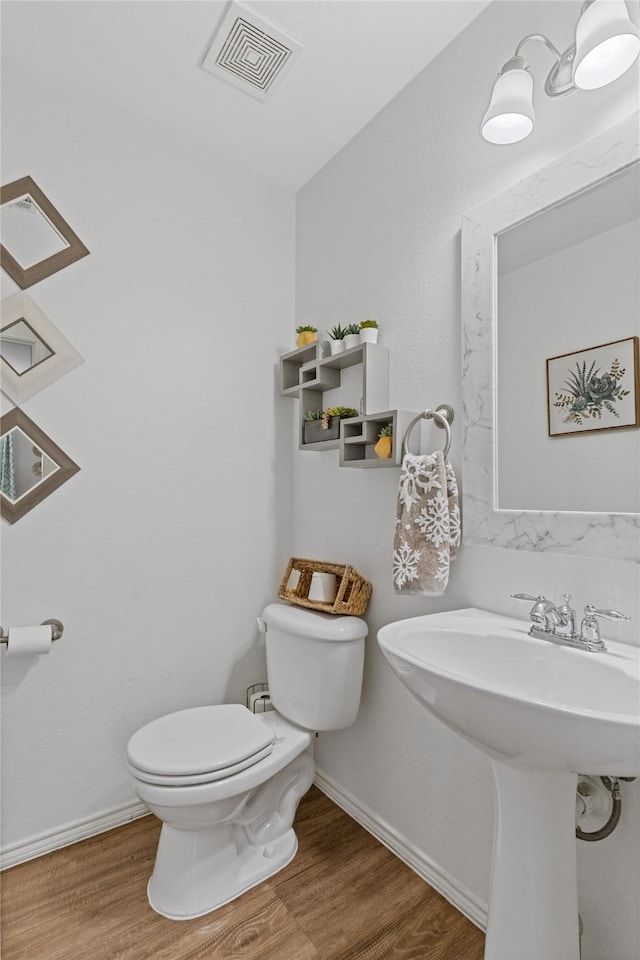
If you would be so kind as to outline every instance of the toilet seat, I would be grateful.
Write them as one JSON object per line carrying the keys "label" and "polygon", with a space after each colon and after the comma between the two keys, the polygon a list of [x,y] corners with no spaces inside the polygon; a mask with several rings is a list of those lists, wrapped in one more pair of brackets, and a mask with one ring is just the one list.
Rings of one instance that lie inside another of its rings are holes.
{"label": "toilet seat", "polygon": [[210,783],[229,777],[254,765],[270,755],[276,738],[273,729],[239,703],[186,709],[158,718],[140,729],[130,740],[127,749],[127,759],[132,773],[137,779],[148,783],[167,786],[184,786]]}

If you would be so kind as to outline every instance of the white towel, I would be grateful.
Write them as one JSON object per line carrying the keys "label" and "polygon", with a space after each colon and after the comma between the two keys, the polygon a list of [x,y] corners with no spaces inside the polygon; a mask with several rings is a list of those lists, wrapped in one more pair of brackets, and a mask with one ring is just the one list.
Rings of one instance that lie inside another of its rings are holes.
{"label": "white towel", "polygon": [[457,483],[451,464],[444,460],[442,450],[429,455],[406,454],[403,459],[398,497],[393,562],[393,578],[395,593],[441,596],[448,585],[450,564],[457,555],[460,544],[460,514]]}

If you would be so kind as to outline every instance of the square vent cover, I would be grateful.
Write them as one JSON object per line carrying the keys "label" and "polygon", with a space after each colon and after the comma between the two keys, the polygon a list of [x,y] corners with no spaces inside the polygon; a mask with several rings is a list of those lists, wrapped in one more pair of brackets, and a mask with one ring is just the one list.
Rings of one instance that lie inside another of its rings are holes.
{"label": "square vent cover", "polygon": [[239,4],[232,2],[217,30],[212,43],[202,63],[204,69],[246,93],[262,101],[269,99],[275,87],[302,49],[302,44],[278,30]]}

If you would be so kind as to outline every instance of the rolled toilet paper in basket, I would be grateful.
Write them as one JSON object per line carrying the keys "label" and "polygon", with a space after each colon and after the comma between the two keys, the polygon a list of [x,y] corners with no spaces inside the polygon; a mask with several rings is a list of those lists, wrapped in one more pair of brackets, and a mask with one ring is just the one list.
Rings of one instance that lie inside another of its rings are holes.
{"label": "rolled toilet paper in basket", "polygon": [[52,641],[52,627],[50,623],[45,625],[18,627],[8,627],[7,657],[16,658],[23,658],[39,654],[48,654],[50,650]]}
{"label": "rolled toilet paper in basket", "polygon": [[335,574],[320,572],[313,572],[308,595],[309,600],[327,603],[334,603],[337,593],[337,582]]}

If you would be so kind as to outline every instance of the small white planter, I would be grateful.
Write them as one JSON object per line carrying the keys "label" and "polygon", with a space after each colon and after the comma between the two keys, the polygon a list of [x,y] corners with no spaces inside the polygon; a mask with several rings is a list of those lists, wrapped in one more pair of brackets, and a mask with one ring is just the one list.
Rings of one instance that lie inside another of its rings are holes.
{"label": "small white planter", "polygon": [[359,334],[360,342],[364,343],[365,342],[377,343],[379,330],[377,328],[367,327],[361,329]]}
{"label": "small white planter", "polygon": [[329,342],[331,356],[341,352],[345,349],[345,339],[330,339]]}
{"label": "small white planter", "polygon": [[360,333],[356,334],[349,334],[345,336],[344,341],[347,350],[360,345]]}

